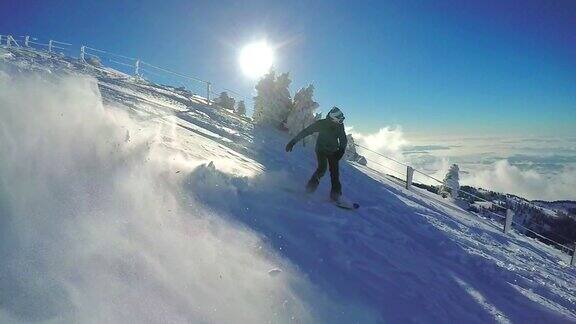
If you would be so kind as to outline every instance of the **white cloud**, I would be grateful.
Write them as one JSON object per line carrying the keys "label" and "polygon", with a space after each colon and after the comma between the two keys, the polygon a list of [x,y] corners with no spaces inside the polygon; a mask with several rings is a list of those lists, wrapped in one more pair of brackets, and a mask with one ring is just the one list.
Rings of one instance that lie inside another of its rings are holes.
{"label": "white cloud", "polygon": [[[366,134],[354,131],[353,127],[347,128],[347,133],[352,134],[356,143],[380,154],[400,162],[405,162],[402,150],[408,143],[400,126],[391,127],[385,126],[374,133]],[[405,177],[405,166],[385,158],[374,153],[358,147],[358,152],[367,158],[369,166],[386,173],[390,173],[398,177]]]}
{"label": "white cloud", "polygon": [[[352,134],[358,143],[391,158],[410,165],[442,181],[452,162],[461,165],[461,183],[492,190],[514,194],[530,199],[556,200],[565,199],[576,200],[576,166],[567,162],[561,170],[556,169],[561,163],[554,160],[556,154],[564,158],[560,161],[573,161],[574,141],[558,138],[535,142],[520,138],[460,138],[455,136],[444,138],[426,138],[415,141],[406,139],[401,127],[384,127],[372,134],[362,134],[351,127],[346,131]],[[404,168],[398,164],[364,150],[358,150],[366,156],[370,166],[399,177],[405,174]],[[509,162],[506,158],[517,159],[521,157],[527,158],[531,157],[540,164],[525,165],[529,169],[521,169]],[[436,185],[436,181],[416,173],[414,181]],[[421,153],[403,154],[405,150],[409,149],[411,144],[423,149]],[[442,150],[426,149],[440,145],[447,148]],[[545,173],[547,167],[554,172]],[[527,141],[532,144],[527,147]]]}
{"label": "white cloud", "polygon": [[348,133],[352,134],[356,142],[373,150],[383,154],[391,154],[397,157],[401,152],[401,151],[408,143],[400,126],[392,127],[387,126],[379,129],[377,132],[369,134],[364,134],[354,131],[353,127],[348,128]]}
{"label": "white cloud", "polygon": [[488,169],[476,171],[462,176],[462,183],[501,192],[514,194],[529,199],[556,200],[567,199],[576,200],[576,169],[566,167],[561,173],[547,177],[532,170],[522,170],[517,167],[512,165],[506,160],[501,160],[491,165]]}

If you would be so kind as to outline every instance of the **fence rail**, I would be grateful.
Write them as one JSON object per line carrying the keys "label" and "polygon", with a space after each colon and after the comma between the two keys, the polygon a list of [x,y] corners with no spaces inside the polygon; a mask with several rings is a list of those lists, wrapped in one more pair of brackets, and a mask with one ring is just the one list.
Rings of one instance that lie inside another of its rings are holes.
{"label": "fence rail", "polygon": [[[97,59],[101,62],[105,61],[129,71],[128,73],[138,77],[143,77],[144,73],[148,74],[156,78],[162,78],[170,80],[177,78],[185,81],[184,85],[200,91],[195,91],[197,93],[202,93],[207,105],[215,104],[211,98],[215,98],[216,94],[213,91],[213,86],[212,82],[199,78],[174,71],[170,69],[151,64],[138,58],[128,56],[84,45],[80,45],[79,58],[82,62],[86,63],[88,58]],[[16,38],[24,40],[19,42],[11,35],[6,35],[2,34],[0,37],[0,46],[12,47],[13,46],[33,49],[46,50],[52,54],[54,50],[73,51],[73,44],[55,40],[50,40],[46,43],[41,42],[36,38],[29,36],[19,36]],[[246,101],[246,97],[241,95],[237,92],[224,88],[229,92],[239,98]]]}
{"label": "fence rail", "polygon": [[[506,212],[506,217],[497,213],[491,212],[493,214],[506,221],[505,222],[503,230],[505,234],[510,230],[512,225],[522,229],[525,231],[546,242],[551,243],[562,251],[572,255],[570,265],[576,265],[576,245],[572,248],[556,241],[551,238],[544,236],[525,226],[524,225],[514,221],[514,212],[510,209],[492,201],[483,198],[466,191],[460,190],[458,194],[463,194],[478,200],[489,203],[496,208]],[[420,170],[414,168],[407,164],[382,154],[376,151],[359,144],[355,143],[355,146],[361,149],[376,155],[389,161],[393,162],[406,168],[406,172],[405,174],[401,172],[374,160],[369,160],[369,162],[400,175],[404,180],[407,189],[411,189],[413,178],[413,174],[414,172],[424,176],[442,185],[444,182]]]}

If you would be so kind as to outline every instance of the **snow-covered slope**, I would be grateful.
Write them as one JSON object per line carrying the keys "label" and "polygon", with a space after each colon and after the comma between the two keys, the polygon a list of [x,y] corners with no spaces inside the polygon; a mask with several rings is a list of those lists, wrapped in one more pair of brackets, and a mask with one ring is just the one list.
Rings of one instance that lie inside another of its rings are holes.
{"label": "snow-covered slope", "polygon": [[538,201],[532,201],[532,203],[543,208],[547,208],[549,210],[555,210],[553,211],[564,213],[568,215],[572,215],[576,216],[576,202],[574,201],[554,201],[550,202],[544,201],[540,201],[536,200]]}
{"label": "snow-covered slope", "polygon": [[576,270],[567,266],[568,256],[519,234],[502,235],[500,225],[472,216],[447,200],[421,190],[408,191],[386,175],[363,166],[346,164],[341,167],[345,194],[363,206],[355,212],[337,209],[328,202],[328,178],[314,195],[304,195],[299,191],[316,165],[310,150],[299,146],[291,154],[284,153],[285,135],[271,130],[254,128],[250,121],[204,105],[202,99],[103,69],[96,69],[68,59],[19,50],[0,50],[0,261],[0,323],[85,323],[271,323],[490,322],[576,322]]}

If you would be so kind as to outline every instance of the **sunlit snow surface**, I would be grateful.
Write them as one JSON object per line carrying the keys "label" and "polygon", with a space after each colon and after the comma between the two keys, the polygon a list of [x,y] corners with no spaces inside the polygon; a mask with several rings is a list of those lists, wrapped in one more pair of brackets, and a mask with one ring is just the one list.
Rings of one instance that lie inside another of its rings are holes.
{"label": "sunlit snow surface", "polygon": [[518,234],[502,235],[500,225],[466,213],[452,203],[422,191],[409,192],[384,175],[361,166],[342,165],[342,179],[346,196],[363,206],[352,212],[336,208],[328,202],[328,178],[314,195],[307,196],[298,192],[316,165],[310,148],[297,147],[290,155],[283,150],[287,137],[272,130],[254,129],[250,122],[226,112],[203,106],[201,101],[167,87],[160,87],[108,70],[93,69],[72,60],[18,50],[0,50],[0,323],[258,323],[487,322],[576,322],[576,269],[567,267],[569,256]]}

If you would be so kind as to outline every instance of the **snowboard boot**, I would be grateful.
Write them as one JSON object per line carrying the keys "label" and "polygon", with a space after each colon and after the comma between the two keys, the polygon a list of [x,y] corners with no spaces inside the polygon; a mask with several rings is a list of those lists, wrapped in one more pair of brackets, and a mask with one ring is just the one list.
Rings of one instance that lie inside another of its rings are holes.
{"label": "snowboard boot", "polygon": [[306,192],[309,193],[313,193],[317,188],[319,184],[319,180],[315,177],[312,177],[308,182],[306,188]]}

